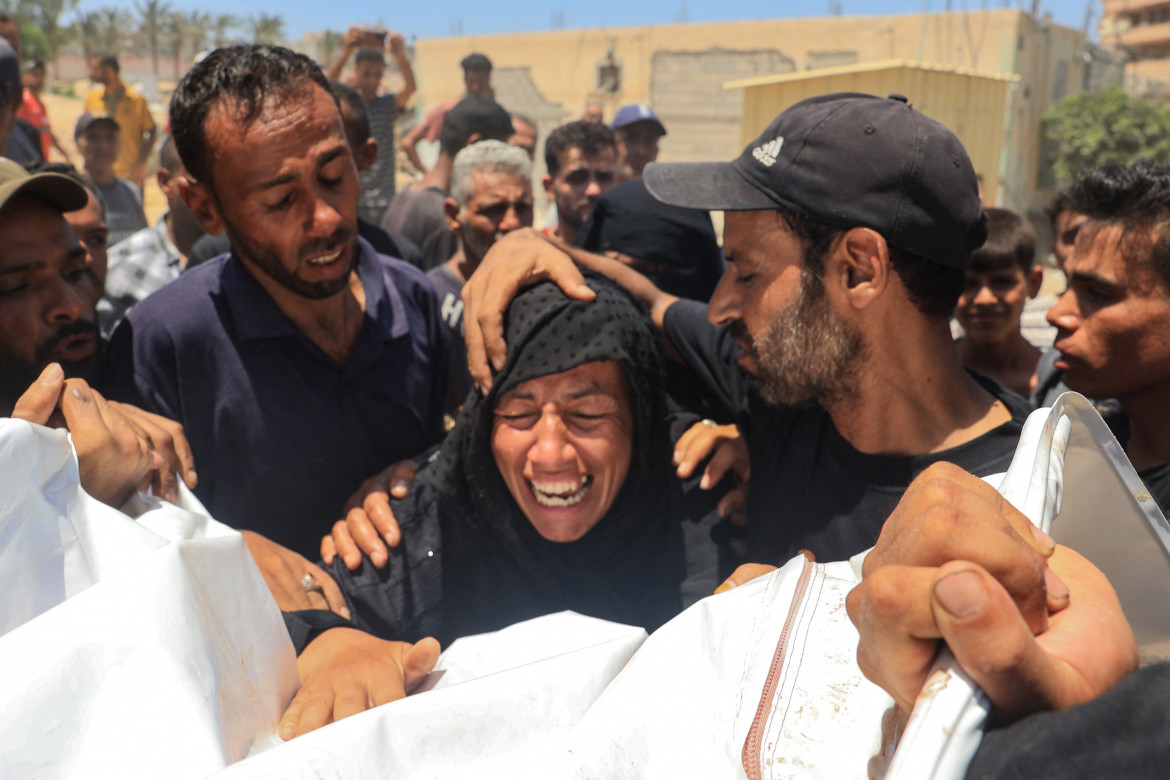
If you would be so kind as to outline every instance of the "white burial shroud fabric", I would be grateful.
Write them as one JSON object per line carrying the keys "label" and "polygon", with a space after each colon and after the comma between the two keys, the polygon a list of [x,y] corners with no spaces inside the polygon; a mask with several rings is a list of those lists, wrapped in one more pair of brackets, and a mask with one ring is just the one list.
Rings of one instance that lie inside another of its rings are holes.
{"label": "white burial shroud fabric", "polygon": [[[280,617],[238,535],[209,520],[190,496],[183,510],[150,499],[136,521],[93,501],[76,487],[76,468],[63,434],[18,422],[0,422],[0,459],[9,475],[0,514],[0,585],[16,595],[0,612],[0,660],[15,678],[0,700],[0,776],[74,776],[112,772],[124,777],[264,777],[458,778],[462,777],[669,778],[687,777],[960,778],[978,743],[987,708],[981,694],[943,661],[907,723],[886,694],[863,678],[855,664],[856,634],[843,608],[862,561],[814,564],[797,557],[777,571],[723,595],[706,598],[647,638],[642,630],[563,612],[458,641],[446,649],[425,691],[283,744],[273,736],[278,716],[296,688],[293,661]],[[1162,658],[1170,641],[1170,529],[1092,406],[1072,394],[1030,418],[1000,490],[1035,521],[1088,556],[1113,579],[1147,658]]]}

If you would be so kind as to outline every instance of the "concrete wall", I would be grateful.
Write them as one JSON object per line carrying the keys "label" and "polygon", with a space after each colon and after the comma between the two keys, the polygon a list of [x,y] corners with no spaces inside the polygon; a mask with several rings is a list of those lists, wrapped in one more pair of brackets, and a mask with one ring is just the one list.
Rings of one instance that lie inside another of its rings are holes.
{"label": "concrete wall", "polygon": [[[721,82],[771,73],[900,59],[1022,77],[1010,90],[1002,133],[1004,150],[988,171],[996,186],[984,194],[996,203],[1038,215],[1054,184],[1044,160],[1041,115],[1066,94],[1104,83],[1120,83],[1121,74],[1101,67],[1099,52],[1076,30],[1041,22],[1014,9],[927,14],[854,16],[553,31],[534,33],[418,40],[416,65],[423,108],[463,93],[459,60],[472,50],[487,54],[498,68],[527,68],[534,89],[546,102],[562,106],[565,120],[579,117],[588,98],[605,103],[607,120],[621,104],[649,101],[661,114],[670,132],[661,142],[661,160],[728,159],[741,150],[740,93],[721,89]],[[613,92],[599,88],[599,71],[607,65],[621,70],[620,83]]]}
{"label": "concrete wall", "polygon": [[888,67],[870,68],[864,66],[808,72],[807,76],[783,76],[774,81],[743,88],[745,112],[740,146],[746,146],[758,136],[777,114],[800,100],[828,93],[845,91],[879,95],[895,93],[915,96],[911,102],[916,109],[947,127],[962,141],[977,172],[983,175],[985,195],[994,193],[999,182],[999,165],[1004,136],[1004,118],[1013,82],[1005,78],[980,76],[958,71],[927,68],[895,60]]}

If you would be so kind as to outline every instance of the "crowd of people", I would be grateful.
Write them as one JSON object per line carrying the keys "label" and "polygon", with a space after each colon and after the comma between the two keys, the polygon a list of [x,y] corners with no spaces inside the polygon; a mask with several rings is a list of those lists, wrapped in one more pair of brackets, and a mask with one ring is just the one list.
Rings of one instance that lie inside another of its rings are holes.
{"label": "crowd of people", "polygon": [[[245,45],[211,51],[175,87],[156,176],[169,210],[148,226],[140,192],[156,129],[140,98],[120,81],[116,58],[94,58],[95,91],[74,131],[81,168],[42,163],[56,139],[48,130],[36,160],[0,163],[0,413],[42,423],[58,419],[72,431],[86,491],[117,508],[140,488],[173,499],[181,479],[219,520],[243,532],[301,654],[301,689],[280,726],[286,738],[404,694],[450,640],[563,609],[655,629],[689,602],[687,585],[734,587],[801,552],[827,562],[872,550],[848,608],[861,633],[861,669],[909,708],[943,640],[1009,720],[1098,700],[1071,714],[1084,729],[1135,698],[1170,695],[1161,677],[1109,690],[1137,667],[1133,639],[1119,610],[1081,610],[1081,603],[1108,604],[1109,584],[1085,561],[1057,547],[976,479],[1005,471],[1028,413],[1067,387],[1097,402],[1160,508],[1170,504],[1170,265],[1170,167],[1150,162],[1085,170],[1053,202],[1054,251],[1070,285],[1048,314],[1056,343],[1030,344],[1020,332],[1020,314],[1043,280],[1035,235],[1024,217],[982,205],[974,170],[958,138],[899,97],[829,94],[792,105],[731,163],[655,163],[666,124],[648,105],[623,106],[606,126],[597,103],[544,138],[544,189],[557,223],[534,227],[534,125],[494,101],[487,56],[464,58],[466,96],[437,108],[396,144],[395,115],[410,102],[415,83],[400,35],[353,28],[329,69],[279,46]],[[14,150],[16,107],[27,106],[17,49],[0,42],[0,134]],[[1026,719],[1006,730],[975,768],[1038,740]],[[414,161],[422,178],[396,193],[396,149]],[[397,94],[379,92],[389,53],[405,82]],[[437,161],[425,168],[415,147],[425,138],[440,142]],[[1049,755],[1075,777],[1075,757],[1048,744]],[[44,66],[31,62],[24,83],[43,84]],[[708,212],[726,214],[721,244]]]}

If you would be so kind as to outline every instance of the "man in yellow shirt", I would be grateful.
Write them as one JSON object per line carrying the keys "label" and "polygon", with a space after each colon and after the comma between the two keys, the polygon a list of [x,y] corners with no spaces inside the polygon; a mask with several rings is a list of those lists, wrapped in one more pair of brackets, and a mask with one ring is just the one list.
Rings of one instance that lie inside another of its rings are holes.
{"label": "man in yellow shirt", "polygon": [[96,116],[110,116],[116,121],[120,129],[122,140],[121,149],[114,165],[114,172],[118,177],[127,178],[141,188],[145,177],[145,163],[153,147],[156,133],[156,126],[145,99],[120,80],[118,59],[112,55],[93,56],[89,64],[90,79],[104,88],[89,91],[85,101],[85,111]]}

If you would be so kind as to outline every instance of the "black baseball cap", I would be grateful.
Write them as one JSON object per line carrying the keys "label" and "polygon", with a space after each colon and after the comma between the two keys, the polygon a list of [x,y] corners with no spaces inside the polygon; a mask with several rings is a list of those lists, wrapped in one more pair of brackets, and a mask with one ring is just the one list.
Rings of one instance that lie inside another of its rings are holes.
{"label": "black baseball cap", "polygon": [[883,98],[859,93],[837,93],[806,99],[786,109],[731,163],[650,163],[643,174],[647,188],[658,199],[677,206],[726,211],[787,209],[839,228],[868,227],[880,232],[890,245],[945,266],[963,267],[974,249],[982,245],[987,231],[974,168],[959,139],[946,127],[912,108],[907,99],[899,94]]}
{"label": "black baseball cap", "polygon": [[102,124],[106,124],[117,130],[121,129],[116,120],[111,116],[103,114],[94,114],[89,112],[85,112],[79,117],[75,126],[74,137],[75,140],[81,137],[87,130],[96,125]]}

